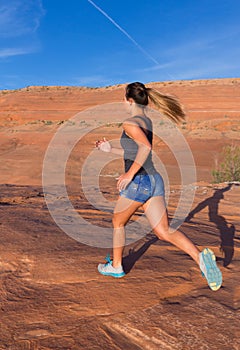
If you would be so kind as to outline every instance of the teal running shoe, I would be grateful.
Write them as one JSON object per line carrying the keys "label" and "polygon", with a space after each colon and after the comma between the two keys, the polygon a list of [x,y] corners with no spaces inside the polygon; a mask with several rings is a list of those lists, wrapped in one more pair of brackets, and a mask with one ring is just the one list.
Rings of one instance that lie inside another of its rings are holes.
{"label": "teal running shoe", "polygon": [[216,291],[221,287],[222,283],[222,274],[216,263],[216,258],[214,254],[211,249],[207,248],[205,248],[200,254],[200,269],[202,273],[202,276],[206,278],[207,281],[210,288],[214,291]]}
{"label": "teal running shoe", "polygon": [[112,265],[112,260],[111,260],[109,255],[106,255],[108,256],[104,259],[108,262],[104,264],[99,264],[98,266],[98,270],[102,275],[115,277],[116,278],[120,278],[125,276],[125,272],[123,270],[122,266],[118,267],[119,268],[114,268]]}

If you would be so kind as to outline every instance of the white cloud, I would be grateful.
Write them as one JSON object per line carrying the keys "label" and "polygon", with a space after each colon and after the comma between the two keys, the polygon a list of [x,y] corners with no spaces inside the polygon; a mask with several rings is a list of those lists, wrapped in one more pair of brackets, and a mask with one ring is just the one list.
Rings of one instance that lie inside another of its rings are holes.
{"label": "white cloud", "polygon": [[165,63],[161,64],[160,64],[146,68],[136,70],[138,73],[138,71],[143,72],[148,72],[162,70],[166,70],[164,69],[169,68],[173,66],[174,66],[175,62],[176,61],[172,61],[170,62]]}
{"label": "white cloud", "polygon": [[[183,57],[196,57],[201,54],[207,55],[211,52],[221,51],[220,50],[224,51],[229,42],[234,39],[238,40],[240,28],[233,27],[225,28],[221,31],[217,32],[207,32],[199,36],[193,36],[192,40],[187,41],[183,39],[183,41],[171,47],[166,48],[164,51],[164,57],[168,57],[168,59],[172,57],[180,59]],[[237,40],[235,49],[238,50]]]}
{"label": "white cloud", "polygon": [[[151,80],[153,78],[149,78],[153,75],[152,74],[156,75],[157,74],[161,74],[163,73],[168,79],[175,80],[175,77],[170,73],[175,66],[177,62],[175,61],[171,61],[164,63],[149,67],[135,70],[134,72],[141,75],[143,74],[146,78],[146,79],[150,79]],[[149,76],[147,77],[146,77],[146,73]]]}
{"label": "white cloud", "polygon": [[38,29],[41,19],[45,13],[42,4],[42,0],[9,0],[1,2],[0,7],[0,37],[5,38],[13,37],[17,37],[28,34],[33,33]]}
{"label": "white cloud", "polygon": [[14,56],[29,54],[34,52],[36,50],[33,48],[3,48],[5,49],[0,49],[0,58],[6,58]]}
{"label": "white cloud", "polygon": [[101,75],[92,75],[90,76],[75,77],[72,83],[70,83],[74,85],[89,86],[100,86],[104,85],[111,84],[110,80],[105,77]]}
{"label": "white cloud", "polygon": [[175,79],[179,80],[180,79],[191,79],[216,78],[226,76],[233,76],[233,73],[238,69],[240,69],[240,64],[234,64],[221,62],[217,63],[218,62],[209,61],[208,65],[203,65],[197,64],[187,65],[187,64],[178,69],[174,75]]}
{"label": "white cloud", "polygon": [[[145,80],[157,80],[156,76],[161,76],[159,80],[168,76],[173,80],[184,79],[200,79],[213,77],[232,76],[238,70],[240,69],[239,57],[240,51],[239,45],[237,45],[240,29],[234,25],[231,27],[225,28],[221,31],[211,32],[205,35],[200,35],[188,40],[182,39],[182,41],[174,45],[167,47],[157,55],[158,61],[163,62],[162,64],[139,70],[139,71],[148,75],[149,76],[144,75]],[[159,47],[155,51],[159,52]]]}
{"label": "white cloud", "polygon": [[[39,45],[35,43],[37,37],[33,35],[40,25],[40,21],[44,14],[44,10],[42,4],[42,0],[4,0],[0,2],[0,36],[1,42],[0,55],[0,59],[27,54],[35,52],[39,49]],[[24,36],[24,44],[20,42]]]}

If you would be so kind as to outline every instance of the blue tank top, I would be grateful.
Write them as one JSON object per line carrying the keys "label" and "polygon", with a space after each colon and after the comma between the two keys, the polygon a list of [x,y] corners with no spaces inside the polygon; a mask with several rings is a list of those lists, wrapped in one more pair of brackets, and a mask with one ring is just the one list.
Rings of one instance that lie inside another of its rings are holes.
{"label": "blue tank top", "polygon": [[[123,131],[120,141],[122,147],[124,151],[124,157],[125,173],[129,170],[135,159],[138,151],[138,146],[136,142],[131,138]],[[146,117],[136,116],[132,118],[138,124],[141,129],[145,134],[150,144],[152,145],[153,134],[152,131],[152,121],[148,118]],[[143,165],[135,175],[153,174],[157,172],[153,164],[152,159],[152,152],[151,150],[146,160]],[[143,127],[141,123],[139,123],[138,119],[139,119],[145,122],[144,123],[145,127]]]}

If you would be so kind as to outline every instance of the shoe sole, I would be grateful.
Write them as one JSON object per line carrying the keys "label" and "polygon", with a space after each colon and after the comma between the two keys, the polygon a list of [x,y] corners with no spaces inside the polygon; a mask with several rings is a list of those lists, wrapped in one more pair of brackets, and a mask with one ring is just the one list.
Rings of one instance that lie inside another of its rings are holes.
{"label": "shoe sole", "polygon": [[124,272],[117,274],[108,272],[104,272],[102,271],[98,268],[99,273],[105,276],[110,276],[116,278],[120,278],[125,276],[126,274]]}
{"label": "shoe sole", "polygon": [[220,270],[217,266],[216,262],[216,258],[214,254],[209,248],[205,248],[202,253],[203,262],[204,262],[207,271],[207,275],[206,277],[202,271],[202,274],[207,280],[209,286],[213,291],[217,291],[221,286],[222,282],[222,275]]}

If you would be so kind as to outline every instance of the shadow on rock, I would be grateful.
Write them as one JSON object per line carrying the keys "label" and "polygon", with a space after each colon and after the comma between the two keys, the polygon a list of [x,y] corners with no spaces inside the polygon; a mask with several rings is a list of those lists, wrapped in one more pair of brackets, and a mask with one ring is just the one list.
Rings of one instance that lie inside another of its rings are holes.
{"label": "shadow on rock", "polygon": [[140,258],[148,249],[151,245],[158,241],[158,239],[155,235],[151,234],[150,234],[146,236],[147,241],[138,249],[136,250],[133,248],[129,250],[129,254],[123,258],[123,268],[125,272],[125,273],[129,273],[135,264]]}
{"label": "shadow on rock", "polygon": [[[219,204],[222,199],[224,199],[224,192],[228,191],[232,188],[232,184],[230,184],[224,188],[216,190],[213,195],[213,196],[208,198],[197,205],[195,209],[190,212],[185,221],[185,222],[189,222],[194,216],[196,214],[204,209],[208,206],[208,212],[209,220],[215,224],[219,231],[221,240],[220,249],[224,254],[223,262],[223,266],[226,267],[230,264],[233,258],[234,252],[234,243],[235,227],[233,224],[229,224],[223,216],[219,215]],[[218,260],[222,260],[219,257]]]}

